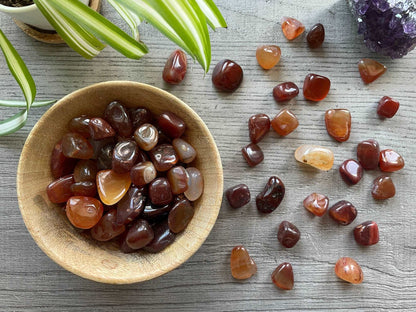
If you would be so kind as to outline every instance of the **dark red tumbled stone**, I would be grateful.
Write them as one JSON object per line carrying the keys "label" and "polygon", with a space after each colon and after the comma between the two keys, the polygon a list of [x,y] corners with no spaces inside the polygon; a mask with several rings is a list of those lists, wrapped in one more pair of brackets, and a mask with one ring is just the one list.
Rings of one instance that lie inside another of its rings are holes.
{"label": "dark red tumbled stone", "polygon": [[244,158],[247,162],[250,167],[253,167],[257,165],[264,160],[264,155],[261,149],[257,144],[251,143],[242,149],[242,154]]}
{"label": "dark red tumbled stone", "polygon": [[155,205],[162,206],[168,204],[173,200],[173,196],[171,188],[169,181],[165,178],[157,178],[150,183],[148,191],[151,202]]}
{"label": "dark red tumbled stone", "polygon": [[133,126],[131,121],[130,116],[127,110],[121,103],[117,101],[112,101],[106,108],[104,114],[104,118],[109,122],[112,127],[120,136],[128,138],[132,135],[133,130]]}
{"label": "dark red tumbled stone", "polygon": [[184,133],[186,129],[186,125],[184,121],[178,116],[175,114],[171,112],[165,112],[161,114],[160,114],[158,118],[158,123],[159,127],[162,131],[166,135],[171,138],[176,138],[180,137]]}
{"label": "dark red tumbled stone", "polygon": [[249,134],[251,142],[256,144],[262,140],[265,135],[269,132],[270,128],[270,121],[269,117],[265,114],[257,114],[250,117],[248,122]]}
{"label": "dark red tumbled stone", "polygon": [[57,179],[72,172],[76,164],[76,159],[66,157],[63,153],[61,141],[55,144],[55,145],[51,155],[50,165],[53,178]]}
{"label": "dark red tumbled stone", "polygon": [[378,142],[375,140],[369,139],[371,140],[367,140],[360,142],[357,146],[357,158],[361,165],[362,165],[363,169],[370,170],[376,169],[378,167],[380,150]]}
{"label": "dark red tumbled stone", "polygon": [[276,176],[269,177],[269,179],[262,192],[259,193],[256,198],[256,206],[259,211],[263,213],[270,213],[274,211],[280,204],[284,197],[285,193],[285,187],[282,181]]}
{"label": "dark red tumbled stone", "polygon": [[379,240],[379,232],[378,225],[373,221],[367,221],[359,225],[354,228],[354,237],[357,243],[361,245],[367,246],[376,244]]}
{"label": "dark red tumbled stone", "polygon": [[212,74],[212,81],[215,87],[223,91],[232,92],[236,90],[240,85],[243,79],[243,71],[241,67],[236,62],[226,59],[219,62],[215,67]]}
{"label": "dark red tumbled stone", "polygon": [[353,222],[355,219],[357,215],[357,211],[355,207],[350,202],[343,200],[341,200],[333,205],[329,210],[329,213],[330,217],[338,223],[342,225],[347,225]]}
{"label": "dark red tumbled stone", "polygon": [[308,44],[311,49],[319,48],[322,44],[325,38],[325,30],[323,25],[319,23],[312,26],[307,36],[307,40]]}
{"label": "dark red tumbled stone", "polygon": [[395,115],[398,110],[400,105],[399,102],[387,96],[384,96],[379,102],[377,109],[377,113],[380,117],[387,118],[391,118]]}
{"label": "dark red tumbled stone", "polygon": [[181,82],[184,78],[187,70],[187,60],[186,55],[181,49],[177,49],[170,55],[165,65],[162,76],[164,81],[171,84],[177,84]]}
{"label": "dark red tumbled stone", "polygon": [[175,239],[175,235],[174,233],[170,231],[167,220],[163,222],[153,226],[154,237],[152,241],[145,247],[144,248],[145,251],[153,253],[156,253],[161,251],[170,245]]}
{"label": "dark red tumbled stone", "polygon": [[343,162],[339,169],[340,174],[342,178],[345,182],[346,183],[350,185],[354,185],[358,183],[361,179],[363,174],[363,170],[361,164],[356,161],[352,159],[350,159]]}
{"label": "dark red tumbled stone", "polygon": [[98,140],[115,136],[116,132],[115,131],[107,121],[102,118],[96,117],[89,119],[89,125],[91,133],[91,137],[96,140]]}
{"label": "dark red tumbled stone", "polygon": [[173,167],[178,161],[178,156],[175,150],[172,145],[168,144],[160,144],[154,148],[148,153],[152,162],[157,170],[162,172],[167,171]]}
{"label": "dark red tumbled stone", "polygon": [[298,241],[299,241],[301,234],[298,228],[293,224],[287,221],[284,221],[279,225],[277,237],[279,242],[285,247],[287,248],[291,248],[295,246]]}
{"label": "dark red tumbled stone", "polygon": [[229,205],[233,208],[239,208],[249,203],[251,198],[249,189],[247,185],[243,184],[239,184],[228,189],[227,188],[226,195]]}
{"label": "dark red tumbled stone", "polygon": [[279,102],[287,101],[295,97],[299,94],[299,89],[295,83],[291,82],[286,82],[279,84],[273,88],[273,96],[276,101]]}
{"label": "dark red tumbled stone", "polygon": [[378,176],[373,182],[372,191],[372,195],[374,199],[379,200],[384,200],[389,198],[394,197],[396,192],[394,184],[391,178],[387,176]]}
{"label": "dark red tumbled stone", "polygon": [[304,97],[309,100],[314,101],[321,101],[326,97],[329,92],[331,83],[328,78],[323,76],[311,73],[307,75],[304,81],[303,90]]}

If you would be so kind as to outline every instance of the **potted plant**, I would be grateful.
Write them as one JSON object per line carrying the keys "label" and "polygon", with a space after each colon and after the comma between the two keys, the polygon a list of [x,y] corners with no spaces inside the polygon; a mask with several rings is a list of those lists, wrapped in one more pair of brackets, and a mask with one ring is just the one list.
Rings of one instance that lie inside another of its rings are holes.
{"label": "potted plant", "polygon": [[[107,0],[116,10],[129,26],[131,30],[131,36],[126,33],[97,12],[78,0],[33,0],[34,4],[54,29],[71,48],[86,58],[93,58],[108,44],[128,58],[138,59],[148,52],[146,45],[138,39],[138,27],[141,21],[145,20],[178,45],[199,62],[207,73],[211,60],[211,47],[207,23],[214,29],[227,26],[225,20],[212,0]],[[18,130],[25,124],[28,112],[34,100],[36,93],[35,84],[25,64],[1,30],[0,31],[0,47],[4,54],[10,70],[19,84],[24,94],[26,102],[0,101],[0,105],[6,106],[25,107],[25,109],[12,117],[0,122],[0,135],[7,134]],[[34,105],[45,105],[51,102],[41,102]]]}

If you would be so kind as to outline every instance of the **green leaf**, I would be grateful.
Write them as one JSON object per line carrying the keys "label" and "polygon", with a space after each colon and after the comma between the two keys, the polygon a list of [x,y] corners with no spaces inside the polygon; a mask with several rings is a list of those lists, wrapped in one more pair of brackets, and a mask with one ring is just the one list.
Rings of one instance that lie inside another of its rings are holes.
{"label": "green leaf", "polygon": [[211,49],[207,25],[205,16],[195,1],[196,0],[113,0],[146,20],[150,23],[166,36],[188,52],[191,56],[195,57],[204,69],[208,71],[211,58]]}
{"label": "green leaf", "polygon": [[224,18],[219,10],[215,4],[212,0],[196,0],[197,3],[205,15],[209,24],[213,29],[221,27],[227,27],[227,24]]}
{"label": "green leaf", "polygon": [[[7,107],[26,107],[26,103],[25,101],[13,100],[0,100],[0,106]],[[43,101],[34,101],[31,106],[32,107],[38,107],[47,106],[55,103],[57,101],[55,100],[45,100]]]}
{"label": "green leaf", "polygon": [[0,122],[0,136],[10,134],[15,132],[24,126],[26,122],[27,118],[27,110],[24,110],[20,112],[9,118],[5,120]]}
{"label": "green leaf", "polygon": [[77,0],[68,0],[64,1],[60,0],[36,0],[34,1],[45,3],[45,1],[66,17],[70,19],[74,22],[80,25],[89,32],[102,40],[127,57],[135,59],[138,59],[148,52],[147,47],[142,43],[135,40],[115,25],[101,15],[79,1]]}
{"label": "green leaf", "polygon": [[139,41],[139,34],[138,27],[142,21],[140,17],[127,9],[114,0],[107,0],[113,7],[124,20],[128,25],[130,28],[132,33],[132,37]]}
{"label": "green leaf", "polygon": [[51,5],[49,0],[35,0],[35,3],[39,9],[49,22],[68,45],[75,51],[87,59],[91,59],[100,53],[100,51],[106,46],[102,43],[89,32],[82,27],[77,23],[68,18],[59,12],[56,8]]}
{"label": "green leaf", "polygon": [[15,78],[19,85],[22,90],[26,100],[26,109],[29,110],[32,103],[36,95],[36,86],[34,81],[29,71],[21,57],[1,30],[0,31],[0,47],[4,55],[10,71]]}

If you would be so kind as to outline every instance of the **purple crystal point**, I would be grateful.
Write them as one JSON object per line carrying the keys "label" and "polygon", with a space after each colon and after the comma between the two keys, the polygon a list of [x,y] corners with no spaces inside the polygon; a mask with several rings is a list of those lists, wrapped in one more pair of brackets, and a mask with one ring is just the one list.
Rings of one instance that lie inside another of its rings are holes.
{"label": "purple crystal point", "polygon": [[395,58],[401,58],[416,47],[416,0],[348,0],[352,12],[358,23],[358,33],[364,35],[364,41],[369,49],[375,52]]}

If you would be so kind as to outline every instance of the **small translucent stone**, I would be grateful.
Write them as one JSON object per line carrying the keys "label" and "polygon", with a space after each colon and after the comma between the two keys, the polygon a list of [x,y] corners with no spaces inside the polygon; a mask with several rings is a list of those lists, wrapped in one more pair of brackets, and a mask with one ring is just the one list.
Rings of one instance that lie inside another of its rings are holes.
{"label": "small translucent stone", "polygon": [[299,21],[293,18],[289,17],[283,17],[282,22],[282,26],[281,24],[283,34],[288,40],[292,40],[296,38],[302,34],[305,30],[305,26]]}
{"label": "small translucent stone", "polygon": [[112,170],[117,173],[122,174],[130,171],[137,161],[139,156],[139,152],[138,147],[135,141],[131,140],[123,141],[117,143],[114,148],[113,152],[112,163]]}
{"label": "small translucent stone", "polygon": [[236,62],[229,60],[221,60],[215,67],[212,74],[212,81],[215,87],[220,90],[228,92],[232,92],[236,90],[240,85],[243,79],[243,71],[241,67]]}
{"label": "small translucent stone", "polygon": [[269,179],[262,192],[259,193],[256,198],[256,206],[259,211],[263,213],[271,213],[279,206],[283,199],[285,194],[285,187],[283,182],[277,176],[273,176],[269,178]]}
{"label": "small translucent stone", "polygon": [[284,262],[279,265],[274,271],[271,276],[271,278],[274,284],[281,289],[285,290],[289,290],[293,289],[294,283],[294,278],[292,266],[290,263]]}
{"label": "small translucent stone", "polygon": [[169,137],[172,138],[178,138],[183,135],[186,129],[186,125],[184,121],[178,116],[172,112],[165,112],[161,114],[160,114],[158,118],[158,124],[161,131]]}
{"label": "small translucent stone", "polygon": [[91,137],[96,140],[98,140],[115,136],[116,132],[115,131],[107,121],[102,118],[96,117],[89,119],[89,125],[91,133]]}
{"label": "small translucent stone", "polygon": [[129,172],[122,174],[118,174],[111,170],[102,170],[97,173],[96,182],[97,187],[100,199],[106,205],[110,206],[115,204],[120,201],[130,188],[131,181]]}
{"label": "small translucent stone", "polygon": [[172,232],[170,230],[167,221],[156,224],[151,228],[153,228],[154,236],[153,240],[145,247],[144,246],[144,250],[148,252],[155,253],[159,252],[163,250],[167,247],[174,242],[176,235]]}
{"label": "small translucent stone", "polygon": [[331,85],[330,80],[326,77],[312,73],[307,75],[304,81],[303,89],[303,93],[304,97],[308,100],[315,101],[320,101],[324,99],[328,95]]}
{"label": "small translucent stone", "polygon": [[348,225],[354,221],[357,215],[357,211],[355,207],[349,202],[345,200],[341,200],[333,205],[329,210],[329,216],[338,223],[342,225]]}
{"label": "small translucent stone", "polygon": [[118,225],[116,222],[116,217],[117,213],[116,209],[112,209],[107,212],[91,230],[90,232],[92,237],[96,240],[101,241],[107,241],[119,235],[125,231],[125,225]]}
{"label": "small translucent stone", "polygon": [[337,262],[335,266],[335,274],[341,279],[350,283],[354,284],[358,284],[362,283],[363,279],[363,273],[361,268],[356,261],[351,258],[347,257],[341,257]]}
{"label": "small translucent stone", "polygon": [[248,252],[244,247],[240,245],[233,248],[231,253],[230,262],[231,273],[234,278],[240,280],[249,278],[257,272],[257,267],[255,263],[250,256]]}
{"label": "small translucent stone", "polygon": [[151,201],[154,205],[161,206],[168,204],[173,200],[173,196],[171,187],[169,181],[165,178],[161,177],[154,180],[150,183],[148,193],[149,191],[149,197]]}
{"label": "small translucent stone", "polygon": [[71,120],[68,125],[70,132],[75,132],[80,134],[84,137],[86,138],[90,138],[91,136],[91,130],[89,124],[90,118],[85,115],[81,115],[83,116],[76,117],[72,119]]}
{"label": "small translucent stone", "polygon": [[160,144],[151,150],[149,153],[150,158],[154,165],[157,170],[162,172],[167,171],[175,165],[178,161],[178,156],[175,150],[172,145],[168,144]]}
{"label": "small translucent stone", "polygon": [[187,68],[187,60],[186,55],[181,49],[177,49],[170,55],[165,65],[162,76],[164,81],[171,84],[177,84],[181,82],[184,78],[186,74]]}
{"label": "small translucent stone", "polygon": [[399,154],[393,150],[389,149],[386,149],[381,151],[379,157],[379,166],[382,171],[389,172],[394,172],[402,169],[405,165],[403,157]]}
{"label": "small translucent stone", "polygon": [[145,151],[149,151],[155,147],[157,145],[158,141],[158,131],[154,125],[150,124],[147,123],[142,125],[134,131],[134,138],[137,144],[141,149]]}
{"label": "small translucent stone", "polygon": [[298,228],[293,224],[287,221],[284,221],[279,225],[277,237],[279,242],[285,247],[287,248],[291,248],[295,246],[298,241],[299,241],[301,234]]}
{"label": "small translucent stone", "polygon": [[102,217],[103,213],[103,207],[102,203],[98,200],[92,197],[80,196],[73,196],[68,199],[66,206],[66,214],[69,220],[75,227],[83,229],[89,229],[96,225]]}
{"label": "small translucent stone", "polygon": [[117,101],[112,101],[106,108],[104,113],[104,117],[110,124],[115,131],[121,136],[126,138],[130,137],[133,131],[133,126],[129,114],[127,110],[121,103]]}
{"label": "small translucent stone", "polygon": [[145,194],[146,192],[144,188],[139,188],[133,185],[132,185],[127,192],[123,197],[117,204],[117,224],[127,224],[131,222],[143,212],[146,202],[146,198]]}
{"label": "small translucent stone", "polygon": [[322,44],[324,42],[325,36],[325,30],[323,25],[319,23],[312,26],[312,27],[308,33],[307,38],[307,40],[308,44],[311,49],[319,48]]}
{"label": "small translucent stone", "polygon": [[259,64],[262,68],[267,70],[272,68],[279,62],[281,55],[281,48],[275,45],[264,45],[259,47],[258,47],[256,51],[256,57]]}
{"label": "small translucent stone", "polygon": [[392,118],[397,112],[399,108],[400,104],[399,102],[387,96],[384,96],[379,102],[377,109],[377,113],[380,117],[385,118]]}
{"label": "small translucent stone", "polygon": [[90,181],[95,182],[97,171],[97,165],[95,161],[93,160],[81,160],[79,161],[78,161],[74,169],[74,176],[75,182]]}
{"label": "small translucent stone", "polygon": [[149,200],[146,204],[142,213],[141,216],[143,218],[150,221],[155,222],[162,220],[164,220],[167,218],[168,214],[172,208],[172,204],[168,204],[163,206],[156,206],[152,204]]}
{"label": "small translucent stone", "polygon": [[295,83],[291,82],[286,82],[279,84],[273,88],[273,96],[276,101],[279,102],[287,101],[295,97],[299,94],[299,89]]}
{"label": "small translucent stone", "polygon": [[357,243],[361,245],[367,246],[376,244],[379,240],[379,234],[378,225],[373,221],[367,221],[359,225],[354,228],[354,237]]}
{"label": "small translucent stone", "polygon": [[239,208],[249,203],[251,198],[250,192],[248,186],[244,184],[240,184],[229,188],[226,192],[226,197],[230,206],[233,208]]}
{"label": "small translucent stone", "polygon": [[60,142],[56,143],[52,151],[50,163],[51,172],[54,179],[55,178],[56,179],[69,174],[73,171],[74,167],[77,164],[76,159],[66,157],[63,153],[61,140]]}
{"label": "small translucent stone", "polygon": [[135,250],[140,249],[144,247],[150,243],[154,238],[154,232],[147,220],[139,219],[134,222],[128,231],[125,240],[127,245],[131,248]]}
{"label": "small translucent stone", "polygon": [[141,162],[137,164],[131,169],[130,174],[132,183],[136,185],[137,186],[143,186],[149,183],[155,179],[157,175],[157,171],[152,162],[148,161],[144,161],[146,162]]}
{"label": "small translucent stone", "polygon": [[312,193],[305,198],[303,202],[303,206],[309,211],[313,214],[319,217],[323,216],[326,212],[328,208],[329,202],[329,200],[327,196],[316,193]]}
{"label": "small translucent stone", "polygon": [[187,172],[185,168],[181,166],[175,166],[168,171],[167,176],[168,179],[171,186],[172,194],[177,195],[183,193],[188,190],[188,176]]}
{"label": "small translucent stone", "polygon": [[325,122],[327,131],[329,135],[339,142],[343,142],[348,140],[350,135],[351,127],[351,116],[350,112],[346,109],[331,109],[326,111],[325,116]]}
{"label": "small translucent stone", "polygon": [[137,108],[133,108],[129,110],[129,113],[130,117],[133,127],[133,129],[136,129],[142,125],[146,123],[152,123],[152,113],[147,109],[143,107],[139,107]]}
{"label": "small translucent stone", "polygon": [[396,192],[394,184],[391,178],[387,176],[382,176],[378,177],[373,181],[372,192],[371,192],[374,199],[379,200],[384,200],[389,198],[394,197]]}
{"label": "small translucent stone", "polygon": [[354,185],[358,183],[361,179],[363,174],[363,169],[360,163],[352,159],[347,159],[349,160],[344,161],[340,167],[339,170],[341,176],[345,183],[349,184],[350,185]]}
{"label": "small translucent stone", "polygon": [[375,140],[373,140],[369,139],[371,140],[367,140],[360,142],[357,146],[357,158],[360,163],[364,169],[368,170],[372,170],[378,168],[380,150],[378,142]]}
{"label": "small translucent stone", "polygon": [[50,183],[47,188],[47,193],[49,200],[53,203],[63,203],[67,201],[73,194],[71,187],[74,182],[74,176],[71,174],[62,177]]}
{"label": "small translucent stone", "polygon": [[92,147],[88,140],[81,135],[73,132],[74,133],[68,133],[63,136],[62,141],[62,151],[64,156],[70,158],[85,159],[89,159],[93,156],[94,152]]}
{"label": "small translucent stone", "polygon": [[286,136],[292,132],[298,127],[299,123],[297,117],[290,110],[286,109],[282,109],[273,119],[271,122],[271,125],[275,132],[282,136]]}
{"label": "small translucent stone", "polygon": [[173,146],[178,156],[180,161],[186,164],[190,163],[194,160],[197,155],[197,153],[193,146],[184,140],[180,138],[175,138],[172,142],[172,146]]}
{"label": "small translucent stone", "polygon": [[257,165],[263,161],[264,157],[264,155],[261,149],[257,144],[251,143],[250,144],[243,148],[242,150],[242,154],[247,163],[250,167],[253,167]]}
{"label": "small translucent stone", "polygon": [[191,204],[187,199],[182,199],[174,204],[168,216],[168,223],[170,230],[174,233],[179,233],[183,231],[188,225],[192,218],[194,214],[194,208]]}
{"label": "small translucent stone", "polygon": [[184,193],[187,199],[191,201],[195,201],[199,198],[200,198],[203,192],[204,188],[204,182],[203,177],[200,171],[196,168],[192,167],[187,167],[186,171],[188,175],[188,188]]}
{"label": "small translucent stone", "polygon": [[387,68],[387,67],[380,63],[374,60],[366,58],[364,58],[359,61],[358,66],[359,71],[362,79],[364,83],[368,84],[376,80],[377,79],[386,72]]}
{"label": "small translucent stone", "polygon": [[257,114],[250,117],[248,123],[249,133],[250,139],[252,143],[256,144],[262,140],[265,135],[269,132],[270,128],[270,121],[269,117],[265,114]]}
{"label": "small translucent stone", "polygon": [[301,145],[295,152],[295,159],[300,162],[311,166],[321,170],[327,171],[331,169],[333,165],[334,161],[334,154],[330,149],[315,145],[305,144],[307,145]]}

